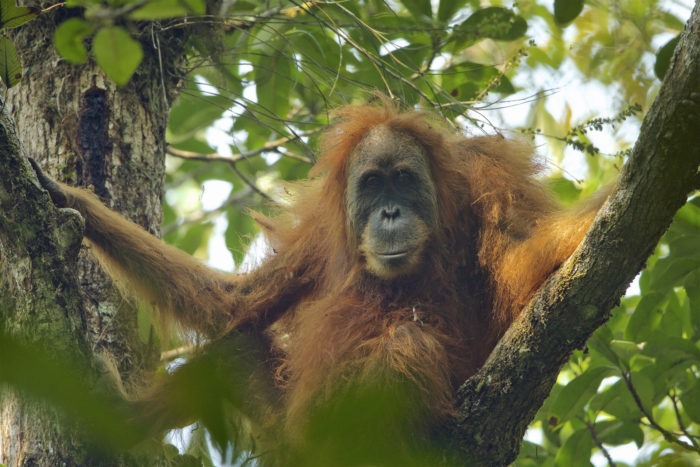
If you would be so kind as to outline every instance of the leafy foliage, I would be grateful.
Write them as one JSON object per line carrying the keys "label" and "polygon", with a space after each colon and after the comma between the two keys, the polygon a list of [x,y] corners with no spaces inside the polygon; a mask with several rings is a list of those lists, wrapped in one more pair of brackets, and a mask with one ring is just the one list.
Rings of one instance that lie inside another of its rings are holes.
{"label": "leafy foliage", "polygon": [[97,63],[100,65],[107,75],[111,77],[117,84],[123,85],[127,83],[141,61],[143,54],[140,44],[136,41],[132,39],[124,29],[112,26],[99,29],[93,39],[93,49]]}
{"label": "leafy foliage", "polygon": [[555,0],[554,5],[554,17],[557,23],[564,24],[571,22],[582,12],[584,4],[584,0]]}
{"label": "leafy foliage", "polygon": [[88,58],[88,51],[84,42],[93,32],[91,26],[85,20],[78,18],[70,18],[64,22],[57,28],[54,39],[55,47],[64,59],[69,62],[77,64],[84,63]]}
{"label": "leafy foliage", "polygon": [[676,36],[665,44],[659,51],[657,54],[654,69],[655,74],[659,79],[663,79],[668,68],[674,51],[678,42],[680,37]]}
{"label": "leafy foliage", "polygon": [[38,15],[38,11],[34,8],[30,7],[18,7],[14,4],[14,0],[2,0],[0,3],[0,28],[15,28],[33,19]]}
{"label": "leafy foliage", "polygon": [[18,55],[13,43],[8,39],[0,35],[0,78],[2,81],[8,88],[18,84],[22,76],[22,71]]}
{"label": "leafy foliage", "polygon": [[[549,399],[541,409],[535,421],[544,433],[544,442],[537,454],[538,465],[545,465],[553,459],[556,465],[588,465],[593,452],[631,443],[649,450],[648,459],[639,459],[638,465],[655,465],[675,459],[679,465],[693,465],[682,458],[691,453],[698,453],[698,416],[700,388],[697,383],[700,352],[698,347],[700,315],[698,291],[700,287],[700,199],[696,197],[681,209],[648,266],[639,277],[639,292],[628,294],[613,314],[612,319],[595,333],[585,350],[577,353],[563,372]],[[528,465],[528,457],[533,456],[533,445],[523,450],[520,465]]]}
{"label": "leafy foliage", "polygon": [[[2,35],[0,35],[0,78],[6,87],[9,88],[19,83],[22,76],[22,70],[18,55],[15,46],[9,39]],[[30,7],[17,7],[13,0],[0,0],[0,34],[4,29],[15,28],[22,25],[38,16],[39,12],[36,8]]]}

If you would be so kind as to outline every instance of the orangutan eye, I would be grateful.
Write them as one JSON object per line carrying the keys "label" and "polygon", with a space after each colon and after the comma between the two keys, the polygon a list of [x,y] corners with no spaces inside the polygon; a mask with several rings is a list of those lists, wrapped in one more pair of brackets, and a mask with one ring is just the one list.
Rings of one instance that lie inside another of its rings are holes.
{"label": "orangutan eye", "polygon": [[381,175],[375,172],[369,172],[364,174],[361,178],[360,185],[363,190],[376,190],[382,187],[382,179]]}

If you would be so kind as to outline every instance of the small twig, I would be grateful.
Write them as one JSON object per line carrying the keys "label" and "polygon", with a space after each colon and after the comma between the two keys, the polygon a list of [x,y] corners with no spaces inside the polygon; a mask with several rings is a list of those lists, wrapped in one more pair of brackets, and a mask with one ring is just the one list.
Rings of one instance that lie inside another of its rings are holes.
{"label": "small twig", "polygon": [[578,417],[586,426],[588,429],[595,444],[600,450],[606,459],[610,467],[614,467],[617,465],[612,458],[610,454],[601,441],[598,437],[594,424],[590,422],[582,417]]}
{"label": "small twig", "polygon": [[237,167],[237,163],[248,158],[267,152],[276,152],[284,157],[288,157],[305,163],[312,164],[311,160],[303,156],[289,152],[281,152],[280,148],[286,144],[298,140],[303,136],[309,136],[322,130],[322,128],[318,128],[299,135],[287,136],[267,143],[261,147],[254,150],[243,153],[233,155],[229,157],[221,155],[217,153],[205,154],[196,153],[177,149],[169,146],[167,149],[167,153],[172,156],[184,159],[208,162],[214,161],[227,163],[236,174],[236,175],[254,191],[268,201],[274,202],[274,200],[266,193],[261,190],[253,181],[248,179]]}
{"label": "small twig", "polygon": [[653,416],[644,406],[639,395],[634,387],[632,383],[630,374],[624,370],[621,374],[622,378],[625,383],[637,406],[648,421],[650,426],[662,434],[665,440],[670,443],[675,444],[693,452],[700,452],[696,447],[679,439],[679,437],[673,433],[660,426]]}
{"label": "small twig", "polygon": [[59,8],[65,6],[66,2],[59,2],[41,10],[40,13],[41,14],[47,13],[57,8]]}
{"label": "small twig", "polygon": [[225,156],[218,153],[211,153],[205,154],[168,147],[166,152],[170,155],[177,158],[203,162],[222,162],[233,165],[263,152],[274,152],[286,157],[305,163],[312,164],[314,163],[308,158],[292,152],[282,152],[278,149],[273,147],[264,151],[259,149],[245,153],[237,154],[230,156]]}
{"label": "small twig", "polygon": [[417,71],[411,75],[409,79],[414,81],[422,78],[429,72],[432,65],[435,59],[440,52],[442,46],[437,35],[433,35],[432,39],[432,43],[431,54],[427,59],[425,65],[423,66]]}
{"label": "small twig", "polygon": [[199,24],[214,23],[221,24],[228,29],[234,29],[242,31],[250,30],[261,22],[269,20],[278,15],[282,12],[282,8],[277,7],[259,14],[247,14],[235,15],[231,14],[226,17],[222,17],[217,15],[202,15],[196,18],[183,22],[174,23],[162,28],[162,31],[178,28],[189,27]]}
{"label": "small twig", "polygon": [[253,193],[253,189],[249,186],[230,195],[218,208],[206,211],[198,211],[193,215],[189,216],[178,222],[167,225],[162,228],[161,236],[165,236],[185,225],[194,224],[199,224],[206,221],[219,214],[226,208],[232,205],[243,206],[243,200]]}
{"label": "small twig", "polygon": [[172,349],[162,352],[160,358],[161,362],[168,362],[176,359],[182,357],[190,355],[198,348],[194,345],[186,345]]}
{"label": "small twig", "polygon": [[[363,47],[349,34],[342,28],[338,27],[323,10],[320,6],[316,10],[322,13],[328,20],[322,18],[312,10],[306,10],[308,14],[348,43],[359,53],[364,56],[373,67],[384,84],[385,90],[391,98],[395,97],[392,92],[392,88],[389,84],[386,78],[385,73],[405,84],[411,89],[428,102],[432,101],[428,95],[417,85],[410,79],[395,71],[391,65]],[[351,18],[367,32],[376,38],[375,30],[373,29],[350,11],[340,3],[333,3],[332,5],[340,10]],[[292,0],[293,4],[300,5],[296,0]]]}
{"label": "small twig", "polygon": [[261,154],[267,152],[276,152],[284,156],[309,164],[313,163],[310,158],[289,152],[281,152],[279,149],[285,145],[298,140],[306,136],[310,136],[321,131],[324,128],[318,128],[299,135],[288,136],[271,141],[256,149],[229,156],[224,156],[217,153],[203,154],[178,149],[168,146],[167,153],[175,157],[192,160],[203,161],[220,161],[233,165],[241,161]]}
{"label": "small twig", "polygon": [[255,183],[255,182],[247,178],[238,168],[236,164],[231,164],[230,167],[243,182],[247,185],[255,192],[263,198],[269,202],[274,202],[274,200],[266,193],[259,188]]}
{"label": "small twig", "polygon": [[153,46],[157,53],[159,72],[159,77],[161,85],[163,98],[163,102],[164,108],[168,108],[167,87],[165,83],[165,75],[162,57],[162,51],[159,34],[156,34],[152,23],[150,28]]}
{"label": "small twig", "polygon": [[678,405],[678,400],[674,392],[668,391],[667,395],[671,400],[678,425],[683,434],[688,438],[690,442],[696,449],[696,450],[700,450],[700,446],[697,441],[696,437],[689,433],[682,418]]}
{"label": "small twig", "polygon": [[519,64],[520,60],[524,55],[525,53],[523,49],[519,49],[517,53],[504,63],[503,68],[499,73],[490,80],[487,84],[479,93],[474,100],[478,102],[482,101],[489,92],[494,88],[500,84],[507,71],[511,69],[515,66]]}

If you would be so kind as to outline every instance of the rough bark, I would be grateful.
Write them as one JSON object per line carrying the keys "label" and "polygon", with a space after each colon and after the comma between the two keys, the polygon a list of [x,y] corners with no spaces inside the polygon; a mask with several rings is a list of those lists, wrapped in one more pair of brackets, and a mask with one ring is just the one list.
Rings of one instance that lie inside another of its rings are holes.
{"label": "rough bark", "polygon": [[507,465],[516,458],[526,428],[549,393],[560,369],[573,350],[582,347],[593,332],[609,318],[611,309],[615,306],[670,224],[674,214],[685,202],[689,193],[698,188],[700,116],[700,3],[696,3],[659,93],[643,122],[638,140],[617,185],[584,242],[573,256],[543,288],[502,340],[480,372],[465,383],[459,392],[460,414],[454,432],[454,441],[473,465]]}
{"label": "rough bark", "polygon": [[[48,216],[49,202],[39,195],[39,185],[30,182],[29,168],[24,162],[13,123],[5,111],[0,117],[0,156],[3,169],[3,184],[0,188],[0,330],[10,333],[20,333],[36,343],[51,342],[54,350],[64,354],[83,353],[87,351],[86,341],[81,336],[83,326],[77,294],[78,284],[74,269],[76,252],[82,237],[81,219],[73,213],[52,211]],[[40,407],[22,400],[4,391],[0,399],[0,461],[11,465],[36,462],[40,464],[47,460],[43,452],[57,448],[56,442],[68,444],[64,449],[73,449],[72,437],[58,428],[54,414],[48,413]],[[42,420],[45,428],[37,439],[25,435],[35,420]],[[76,337],[71,343],[68,337],[56,339],[56,332],[63,332]],[[0,362],[12,356],[0,354]]]}
{"label": "rough bark", "polygon": [[[10,334],[32,342],[48,344],[67,356],[77,348],[82,355],[75,357],[113,362],[127,386],[138,383],[144,370],[152,366],[157,349],[138,338],[135,307],[114,289],[110,281],[83,247],[77,264],[73,256],[82,236],[78,215],[57,211],[34,183],[25,162],[21,160],[19,146],[58,179],[93,188],[106,204],[155,234],[159,233],[164,175],[165,130],[169,108],[182,72],[184,31],[172,31],[166,35],[146,28],[140,33],[145,58],[129,85],[118,89],[92,61],[79,67],[61,61],[51,44],[56,25],[77,10],[59,9],[17,29],[12,38],[20,53],[25,73],[21,84],[10,90],[4,105],[19,130],[15,133],[7,114],[3,114],[0,155],[3,175],[0,204],[0,322]],[[50,410],[7,392],[0,401],[0,462],[9,465],[82,465],[88,460],[85,446]],[[125,460],[112,458],[111,465]],[[88,379],[99,376],[96,370]]]}

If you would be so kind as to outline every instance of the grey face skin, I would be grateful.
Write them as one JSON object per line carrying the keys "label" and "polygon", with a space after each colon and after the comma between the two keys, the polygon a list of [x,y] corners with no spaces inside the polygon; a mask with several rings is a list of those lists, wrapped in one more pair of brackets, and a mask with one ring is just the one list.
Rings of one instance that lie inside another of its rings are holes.
{"label": "grey face skin", "polygon": [[413,273],[422,262],[423,252],[431,233],[437,225],[437,192],[431,176],[426,149],[408,134],[399,132],[386,126],[378,126],[373,128],[354,150],[350,160],[345,201],[351,230],[359,245],[360,253],[365,257],[367,270],[383,280]]}

